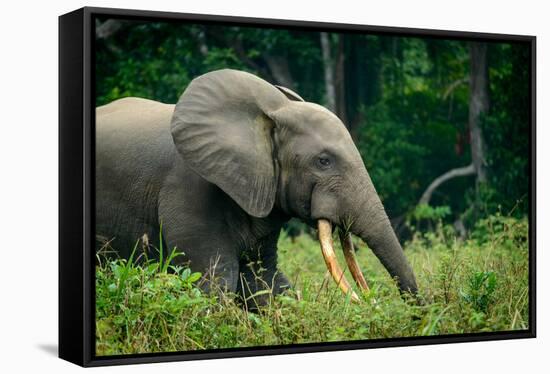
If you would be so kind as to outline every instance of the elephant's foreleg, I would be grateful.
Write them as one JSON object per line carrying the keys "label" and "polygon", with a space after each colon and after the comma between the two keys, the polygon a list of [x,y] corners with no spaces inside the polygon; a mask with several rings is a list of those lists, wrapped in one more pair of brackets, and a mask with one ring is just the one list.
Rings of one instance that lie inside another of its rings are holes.
{"label": "elephant's foreleg", "polygon": [[277,269],[277,258],[276,247],[264,248],[255,255],[249,256],[241,256],[240,269],[240,273],[237,288],[237,292],[241,300],[250,310],[254,310],[261,306],[269,303],[273,296],[280,294],[289,288],[290,284],[285,275]]}
{"label": "elephant's foreleg", "polygon": [[[236,292],[239,273],[239,261],[238,252],[224,222],[222,210],[216,208],[216,195],[194,196],[199,193],[191,189],[183,188],[183,176],[179,177],[174,170],[175,175],[170,176],[161,190],[158,209],[159,219],[162,224],[162,232],[168,248],[176,248],[185,254],[177,259],[180,263],[186,263],[195,272],[201,272],[203,276],[199,284],[204,291]],[[207,184],[199,190],[203,193],[210,191]],[[199,180],[193,183],[203,183]]]}
{"label": "elephant's foreleg", "polygon": [[[199,270],[203,275],[199,284],[200,287],[204,292],[209,293],[213,292],[221,294],[230,293],[236,293],[237,291],[239,275],[239,266],[236,258],[228,258],[224,256],[214,256],[210,258],[209,264],[205,266],[200,267],[204,270]],[[190,265],[195,271],[196,266]]]}

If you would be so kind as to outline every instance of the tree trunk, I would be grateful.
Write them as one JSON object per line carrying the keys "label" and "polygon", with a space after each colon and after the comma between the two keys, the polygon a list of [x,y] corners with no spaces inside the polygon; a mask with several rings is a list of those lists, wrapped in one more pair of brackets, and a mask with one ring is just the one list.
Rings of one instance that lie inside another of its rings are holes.
{"label": "tree trunk", "polygon": [[487,63],[487,43],[472,42],[470,45],[470,93],[469,116],[469,124],[471,140],[471,148],[472,162],[476,171],[478,183],[483,183],[487,180],[485,152],[485,145],[480,125],[480,120],[482,115],[488,112],[489,108],[488,64]]}
{"label": "tree trunk", "polygon": [[329,34],[325,32],[321,32],[320,37],[322,53],[322,57],[324,70],[324,75],[326,98],[326,104],[327,108],[333,112],[337,111],[336,110],[336,93],[331,50],[331,45],[330,41]]}
{"label": "tree trunk", "polygon": [[292,90],[295,90],[295,84],[290,72],[290,69],[287,58],[282,56],[276,56],[265,54],[261,57],[263,57],[267,64],[272,74],[276,81],[276,83]]}
{"label": "tree trunk", "polygon": [[205,32],[203,28],[199,28],[201,29],[191,29],[191,34],[195,39],[198,43],[199,51],[203,57],[207,57],[209,52],[208,44],[207,44],[206,40],[206,36]]}
{"label": "tree trunk", "polygon": [[361,127],[365,125],[365,109],[379,101],[379,97],[376,93],[379,89],[380,81],[378,77],[381,63],[379,61],[380,57],[379,52],[376,47],[376,42],[363,35],[346,35],[347,44],[345,50],[345,77],[346,93],[345,97],[348,126],[353,139],[357,140],[361,132]]}
{"label": "tree trunk", "polygon": [[347,118],[346,107],[345,92],[346,94],[345,79],[345,67],[344,38],[342,35],[338,35],[337,55],[334,66],[335,68],[335,79],[334,79],[336,95],[335,98],[336,110],[336,114],[345,125],[350,131],[349,124]]}
{"label": "tree trunk", "polygon": [[480,125],[481,116],[489,111],[489,83],[487,57],[487,43],[482,43],[472,42],[470,45],[470,73],[469,82],[470,90],[469,113],[469,125],[471,141],[470,140],[472,163],[467,166],[450,170],[444,173],[435,179],[424,192],[418,204],[429,204],[432,195],[436,188],[445,182],[456,177],[472,175],[475,174],[477,178],[477,183],[485,183],[487,179],[485,152],[485,145]]}

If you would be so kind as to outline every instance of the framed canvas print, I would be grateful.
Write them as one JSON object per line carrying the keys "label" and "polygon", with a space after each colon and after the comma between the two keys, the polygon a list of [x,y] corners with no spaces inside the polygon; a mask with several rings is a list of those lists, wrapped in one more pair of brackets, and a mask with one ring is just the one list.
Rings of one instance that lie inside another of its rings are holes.
{"label": "framed canvas print", "polygon": [[493,34],[97,8],[84,8],[59,17],[59,356],[82,366],[91,366],[535,337],[535,36]]}

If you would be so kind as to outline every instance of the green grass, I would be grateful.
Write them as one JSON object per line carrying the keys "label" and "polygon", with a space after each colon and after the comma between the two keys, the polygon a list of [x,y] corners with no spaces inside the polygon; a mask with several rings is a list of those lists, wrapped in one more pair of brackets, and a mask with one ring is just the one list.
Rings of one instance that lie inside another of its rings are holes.
{"label": "green grass", "polygon": [[[480,222],[468,241],[457,241],[450,228],[439,226],[435,232],[417,234],[403,247],[416,273],[420,292],[425,301],[423,306],[405,302],[400,296],[393,281],[371,252],[359,240],[357,257],[371,288],[370,295],[362,295],[364,302],[354,304],[340,292],[328,276],[317,241],[306,235],[299,236],[294,244],[283,234],[279,240],[280,268],[294,284],[293,290],[275,298],[257,313],[248,312],[235,303],[231,295],[204,295],[197,287],[200,275],[185,268],[170,265],[176,253],[158,263],[148,261],[137,266],[133,260],[109,260],[99,254],[96,269],[96,349],[98,355],[106,355],[288,344],[479,332],[528,329],[528,221],[496,215]],[[369,301],[376,297],[377,305]]]}

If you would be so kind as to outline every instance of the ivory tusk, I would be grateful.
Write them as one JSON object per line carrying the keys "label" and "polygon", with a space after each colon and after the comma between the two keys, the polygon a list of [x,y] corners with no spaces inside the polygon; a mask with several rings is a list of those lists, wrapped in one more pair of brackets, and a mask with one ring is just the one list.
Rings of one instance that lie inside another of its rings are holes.
{"label": "ivory tusk", "polygon": [[332,277],[342,291],[346,294],[350,293],[352,301],[358,302],[359,298],[355,292],[353,291],[342,270],[338,262],[333,248],[331,223],[321,218],[318,222],[318,236],[323,256],[327,267]]}
{"label": "ivory tusk", "polygon": [[339,235],[346,262],[354,280],[356,283],[362,290],[369,291],[369,288],[367,283],[359,266],[356,258],[353,244],[351,234],[340,231]]}

